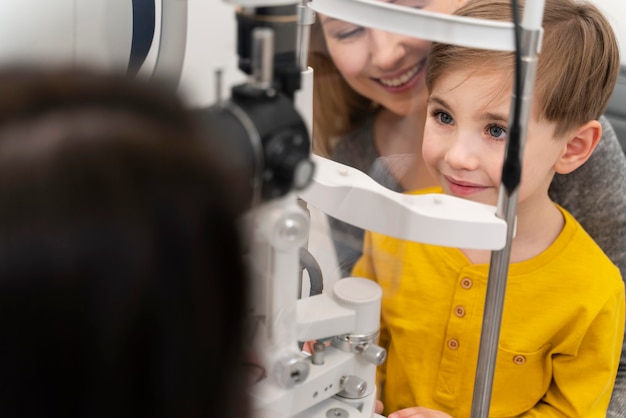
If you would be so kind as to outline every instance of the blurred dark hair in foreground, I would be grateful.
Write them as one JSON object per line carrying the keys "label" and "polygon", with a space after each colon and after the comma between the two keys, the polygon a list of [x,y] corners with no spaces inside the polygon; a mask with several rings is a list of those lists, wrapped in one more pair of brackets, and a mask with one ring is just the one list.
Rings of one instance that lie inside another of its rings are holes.
{"label": "blurred dark hair in foreground", "polygon": [[242,372],[244,314],[247,289],[236,222],[243,206],[238,199],[242,181],[231,176],[203,140],[172,87],[84,70],[39,70],[20,68],[0,70],[0,417],[230,417],[246,415]]}

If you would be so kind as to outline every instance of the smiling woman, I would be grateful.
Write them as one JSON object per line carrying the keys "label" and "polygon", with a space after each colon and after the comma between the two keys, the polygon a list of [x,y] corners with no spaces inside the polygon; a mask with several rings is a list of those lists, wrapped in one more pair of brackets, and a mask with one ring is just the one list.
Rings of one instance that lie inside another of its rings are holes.
{"label": "smiling woman", "polygon": [[[398,129],[399,119],[416,111],[423,110],[427,92],[424,82],[424,73],[430,41],[405,36],[363,27],[347,22],[321,15],[313,28],[310,62],[315,71],[316,83],[315,95],[316,149],[320,154],[328,154],[340,137],[354,130],[356,120],[376,114],[374,123],[376,128],[385,131]],[[452,13],[464,0],[399,0],[390,2],[402,6],[443,13]],[[414,140],[402,145],[402,137],[385,135],[375,138],[378,149],[398,149],[414,153]],[[327,97],[335,97],[337,101],[328,101]]]}
{"label": "smiling woman", "polygon": [[[314,151],[367,173],[386,187],[395,191],[427,188],[436,184],[421,161],[421,144],[428,92],[425,83],[426,58],[432,42],[360,26],[320,14],[312,29],[309,61],[315,76],[314,103]],[[330,222],[342,275],[346,276],[361,252],[363,231],[331,218]],[[399,0],[392,3],[402,6],[443,13],[452,13],[465,0]]]}

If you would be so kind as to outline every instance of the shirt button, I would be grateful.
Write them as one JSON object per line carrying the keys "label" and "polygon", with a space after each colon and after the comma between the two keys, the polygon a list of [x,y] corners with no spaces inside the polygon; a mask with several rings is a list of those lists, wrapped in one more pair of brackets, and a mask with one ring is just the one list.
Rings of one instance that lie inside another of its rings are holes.
{"label": "shirt button", "polygon": [[526,361],[526,360],[525,356],[521,355],[517,355],[513,357],[513,362],[518,365],[523,365]]}
{"label": "shirt button", "polygon": [[469,278],[465,278],[461,280],[461,286],[465,289],[469,289],[472,287],[473,283],[471,279]]}
{"label": "shirt button", "polygon": [[465,316],[465,310],[463,306],[457,306],[454,311],[457,317],[461,318]]}
{"label": "shirt button", "polygon": [[447,344],[449,349],[454,350],[458,349],[460,344],[459,345],[459,341],[455,339],[450,339]]}

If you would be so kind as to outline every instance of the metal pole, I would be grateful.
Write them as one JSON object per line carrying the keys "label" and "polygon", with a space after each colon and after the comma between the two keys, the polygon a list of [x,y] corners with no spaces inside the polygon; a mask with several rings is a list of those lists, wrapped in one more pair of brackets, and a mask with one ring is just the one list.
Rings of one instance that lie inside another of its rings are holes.
{"label": "metal pole", "polygon": [[504,301],[510,256],[510,251],[517,207],[518,189],[511,195],[502,197],[507,194],[501,186],[500,195],[501,204],[498,205],[498,217],[505,219],[508,224],[505,248],[499,251],[494,251],[491,257],[484,311],[478,360],[475,382],[471,418],[477,418],[488,417],[490,404],[502,313]]}
{"label": "metal pole", "polygon": [[[544,0],[528,0],[524,12],[524,18],[521,29],[520,52],[522,57],[520,70],[521,84],[512,97],[511,118],[512,132],[519,128],[519,148],[515,150],[516,144],[511,148],[512,140],[507,145],[503,170],[503,184],[500,189],[497,212],[497,216],[506,220],[507,226],[506,246],[501,250],[494,251],[491,256],[477,367],[471,417],[476,418],[488,417],[494,376],[500,330],[512,241],[514,233],[519,191],[519,171],[517,175],[518,183],[511,185],[505,182],[507,163],[517,164],[517,169],[521,170],[521,165],[529,118],[539,49],[541,41],[541,23],[543,16]],[[516,98],[521,93],[519,120],[514,120]],[[512,156],[517,161],[509,161]]]}

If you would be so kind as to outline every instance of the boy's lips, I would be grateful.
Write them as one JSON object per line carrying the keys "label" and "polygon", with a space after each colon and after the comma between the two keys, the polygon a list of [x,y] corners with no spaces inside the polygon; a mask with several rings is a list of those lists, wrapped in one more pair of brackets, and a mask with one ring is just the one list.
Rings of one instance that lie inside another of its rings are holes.
{"label": "boy's lips", "polygon": [[468,196],[485,190],[489,188],[489,187],[474,183],[456,179],[448,176],[444,176],[445,181],[448,189],[452,194],[460,196]]}

